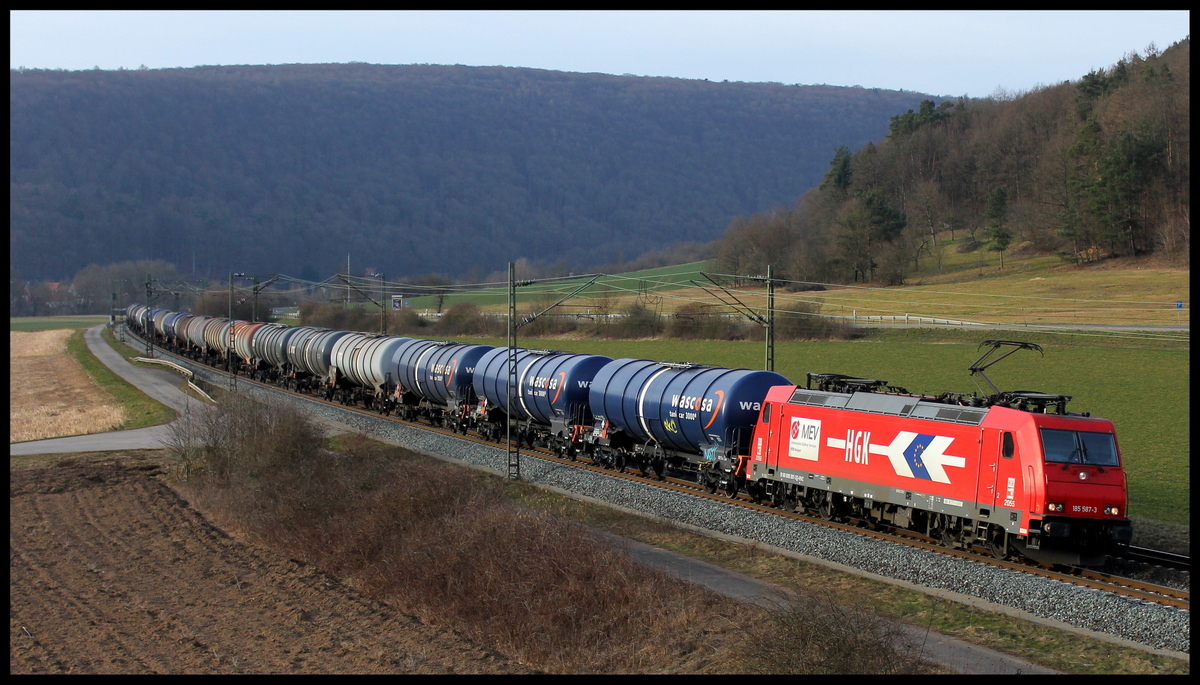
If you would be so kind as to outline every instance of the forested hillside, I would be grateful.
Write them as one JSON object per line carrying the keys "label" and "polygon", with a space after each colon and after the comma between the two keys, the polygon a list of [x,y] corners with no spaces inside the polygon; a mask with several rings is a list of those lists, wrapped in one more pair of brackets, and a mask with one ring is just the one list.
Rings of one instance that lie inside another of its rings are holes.
{"label": "forested hillside", "polygon": [[1165,51],[1128,55],[1110,68],[1083,75],[1079,80],[1039,89],[1022,95],[971,102],[924,101],[918,108],[892,118],[886,139],[853,153],[847,146],[836,151],[820,186],[804,195],[791,209],[756,214],[735,220],[722,240],[718,257],[726,273],[764,274],[769,263],[787,278],[810,281],[902,283],[909,274],[944,258],[947,231],[960,250],[976,250],[1001,269],[1008,251],[1055,253],[1068,262],[1083,263],[1111,257],[1158,253],[1185,264],[1190,246],[1190,40],[1186,38]]}
{"label": "forested hillside", "polygon": [[218,67],[127,71],[10,71],[10,257],[12,269],[25,279],[64,279],[88,265],[134,260],[167,260],[187,276],[222,278],[230,271],[291,274],[316,279],[343,270],[349,253],[355,273],[370,267],[386,272],[390,280],[436,272],[459,278],[481,277],[519,258],[584,267],[617,262],[679,242],[717,239],[733,218],[787,205],[820,181],[837,146],[857,147],[885,135],[891,116],[917,106],[927,95],[862,88],[734,83],[462,66],[340,64]]}

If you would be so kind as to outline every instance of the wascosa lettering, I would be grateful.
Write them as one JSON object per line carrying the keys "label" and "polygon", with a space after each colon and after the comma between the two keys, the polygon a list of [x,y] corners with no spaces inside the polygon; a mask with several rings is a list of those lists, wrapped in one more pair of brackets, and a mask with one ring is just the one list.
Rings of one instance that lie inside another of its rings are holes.
{"label": "wascosa lettering", "polygon": [[554,389],[558,388],[559,378],[553,377],[535,377],[530,379],[528,383],[529,387],[544,389]]}
{"label": "wascosa lettering", "polygon": [[711,412],[715,404],[715,400],[711,398],[694,397],[676,394],[672,396],[671,406],[674,408],[697,411]]}
{"label": "wascosa lettering", "polygon": [[444,379],[446,387],[449,387],[457,368],[457,360],[453,360],[447,364],[437,364],[433,365],[431,375],[433,379],[439,381]]}

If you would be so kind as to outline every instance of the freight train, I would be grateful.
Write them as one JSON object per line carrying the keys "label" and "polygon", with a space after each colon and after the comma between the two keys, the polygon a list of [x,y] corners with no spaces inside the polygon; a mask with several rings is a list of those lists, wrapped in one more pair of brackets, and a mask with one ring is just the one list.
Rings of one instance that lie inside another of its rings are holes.
{"label": "freight train", "polygon": [[[802,387],[773,372],[516,348],[516,388],[508,393],[510,348],[231,320],[130,305],[125,324],[135,332],[196,361],[326,399],[495,439],[503,438],[511,416],[520,441],[571,459],[583,456],[607,468],[687,475],[709,490],[837,520],[916,531],[956,548],[980,548],[1002,558],[1026,557],[1043,563],[1095,565],[1130,541],[1126,480],[1114,427],[1109,420],[1065,410],[1070,396],[1021,391],[979,395],[919,395],[879,380],[811,372]],[[1029,343],[986,341],[984,358],[997,350],[1041,349]],[[996,360],[970,367],[986,381],[981,371]]]}

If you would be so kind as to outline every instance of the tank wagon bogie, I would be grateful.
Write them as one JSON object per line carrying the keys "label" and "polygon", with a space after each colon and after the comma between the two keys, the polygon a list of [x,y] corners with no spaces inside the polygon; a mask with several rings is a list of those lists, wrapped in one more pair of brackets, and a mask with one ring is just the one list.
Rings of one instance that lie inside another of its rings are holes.
{"label": "tank wagon bogie", "polygon": [[[291,389],[498,440],[504,438],[511,417],[519,443],[547,448],[560,457],[584,456],[605,467],[690,476],[711,492],[742,493],[784,509],[920,532],[951,547],[984,549],[999,557],[1024,556],[1046,563],[1096,564],[1131,538],[1122,458],[1111,421],[1066,411],[1067,396],[998,391],[985,397],[945,394],[935,397],[913,394],[880,381],[829,374],[810,374],[804,388],[773,372],[429,340],[224,319],[130,304],[125,321],[133,331],[199,361]],[[993,352],[1007,346],[1041,351],[1036,344],[986,340]],[[970,368],[981,377],[988,352]],[[510,405],[510,356],[516,365]]]}

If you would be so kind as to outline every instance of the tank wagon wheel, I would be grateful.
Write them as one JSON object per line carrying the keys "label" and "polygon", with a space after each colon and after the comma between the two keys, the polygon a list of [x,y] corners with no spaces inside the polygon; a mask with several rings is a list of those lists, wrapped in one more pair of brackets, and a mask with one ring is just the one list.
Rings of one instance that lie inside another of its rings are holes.
{"label": "tank wagon wheel", "polygon": [[625,455],[621,452],[617,452],[615,455],[615,466],[616,470],[620,473],[624,473],[626,469],[627,463]]}
{"label": "tank wagon wheel", "polygon": [[732,499],[737,497],[739,492],[739,485],[737,479],[730,479],[725,486],[724,491],[726,496]]}
{"label": "tank wagon wheel", "polygon": [[718,488],[718,480],[713,473],[706,471],[702,476],[702,483],[706,490],[710,494],[715,494]]}

